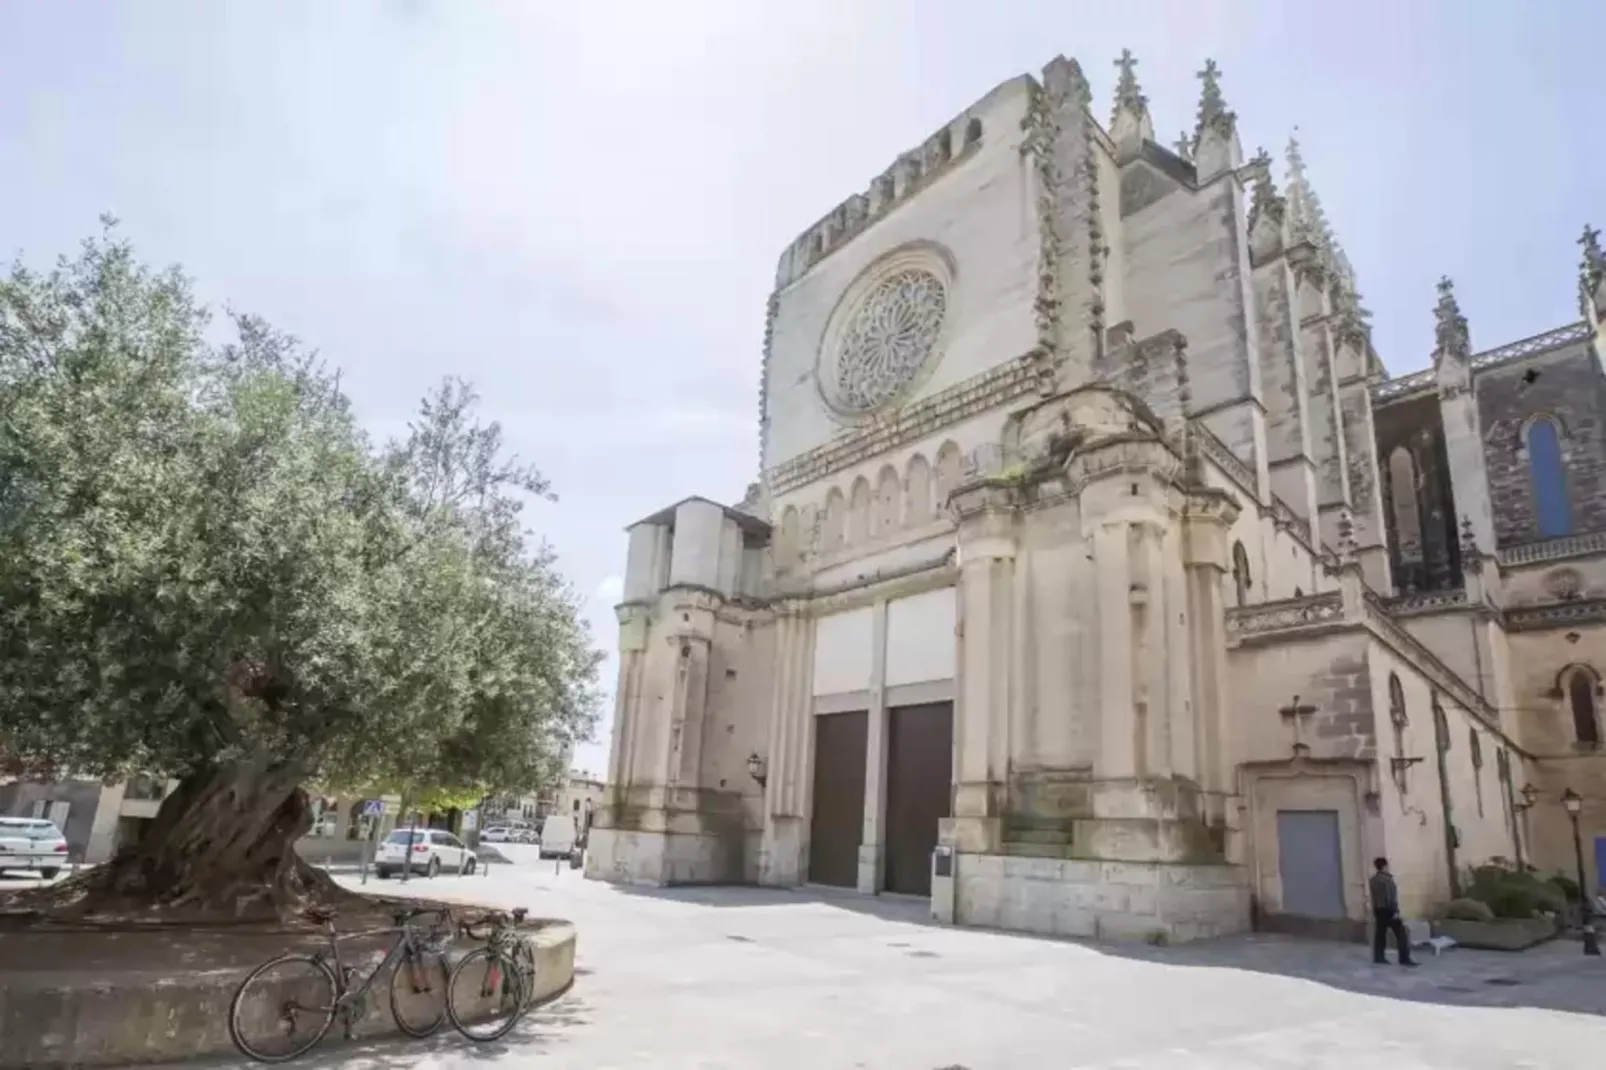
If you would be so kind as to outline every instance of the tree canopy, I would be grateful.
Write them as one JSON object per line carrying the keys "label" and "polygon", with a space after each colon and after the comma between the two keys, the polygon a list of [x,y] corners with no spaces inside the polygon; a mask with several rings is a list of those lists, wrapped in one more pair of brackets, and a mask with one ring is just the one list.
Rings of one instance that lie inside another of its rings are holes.
{"label": "tree canopy", "polygon": [[520,513],[527,498],[552,496],[541,474],[507,455],[498,425],[479,421],[473,389],[451,379],[427,396],[405,439],[377,445],[362,430],[336,376],[294,340],[251,316],[232,314],[215,325],[180,271],[146,268],[108,222],[107,231],[45,274],[17,265],[0,284],[0,753],[12,768],[34,774],[211,776],[246,763],[275,770],[274,784],[404,782],[444,789],[516,790],[548,781],[573,744],[589,736],[595,717],[596,652],[548,546],[530,542]]}

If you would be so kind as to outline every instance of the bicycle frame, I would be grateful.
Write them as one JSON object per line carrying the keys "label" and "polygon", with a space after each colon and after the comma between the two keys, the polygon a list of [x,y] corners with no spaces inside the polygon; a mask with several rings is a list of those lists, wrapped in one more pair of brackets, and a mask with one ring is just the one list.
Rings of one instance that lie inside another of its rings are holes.
{"label": "bicycle frame", "polygon": [[[410,953],[422,958],[422,950],[414,933],[410,918],[399,926],[345,933],[334,932],[332,921],[328,930],[329,942],[328,953],[318,952],[313,957],[332,962],[337,986],[334,1011],[348,1011],[363,999],[381,974],[401,957]],[[362,980],[361,984],[352,987],[347,969],[341,958],[339,947],[342,942],[386,932],[396,932],[396,937],[383,958]],[[436,911],[437,916],[450,914],[446,911]]]}

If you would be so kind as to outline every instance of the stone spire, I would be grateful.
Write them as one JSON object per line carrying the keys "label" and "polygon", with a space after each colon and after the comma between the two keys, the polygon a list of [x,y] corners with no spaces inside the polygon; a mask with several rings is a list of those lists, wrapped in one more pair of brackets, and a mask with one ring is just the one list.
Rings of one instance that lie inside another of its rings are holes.
{"label": "stone spire", "polygon": [[1261,146],[1247,164],[1256,170],[1249,216],[1248,227],[1252,231],[1261,218],[1266,218],[1280,226],[1286,215],[1287,201],[1277,189],[1271,170],[1271,157],[1265,148]]}
{"label": "stone spire", "polygon": [[1316,246],[1318,252],[1324,259],[1331,244],[1332,235],[1321,205],[1309,182],[1299,143],[1296,137],[1291,136],[1286,150],[1289,184],[1287,199],[1292,233],[1295,241],[1307,241]]}
{"label": "stone spire", "polygon": [[1194,145],[1196,150],[1206,131],[1212,129],[1227,137],[1236,130],[1236,115],[1227,108],[1220,86],[1220,70],[1214,59],[1207,59],[1204,68],[1195,75],[1202,81],[1202,90],[1194,137]]}
{"label": "stone spire", "polygon": [[1220,70],[1213,59],[1207,59],[1204,67],[1197,75],[1203,84],[1194,137],[1193,151],[1200,181],[1212,178],[1223,171],[1236,169],[1242,162],[1242,150],[1238,143],[1235,113],[1228,109],[1220,87]]}
{"label": "stone spire", "polygon": [[1602,250],[1599,230],[1586,224],[1578,243],[1582,250],[1579,279],[1580,299],[1580,309],[1586,319],[1590,319],[1593,310],[1595,322],[1606,320],[1606,254]]}
{"label": "stone spire", "polygon": [[1284,247],[1284,224],[1287,209],[1286,200],[1278,190],[1271,169],[1271,156],[1262,146],[1246,166],[1253,171],[1252,197],[1247,220],[1247,230],[1252,254],[1256,263],[1262,263],[1281,253]]}
{"label": "stone spire", "polygon": [[1191,162],[1193,158],[1193,137],[1185,130],[1179,134],[1178,140],[1173,144],[1173,151],[1181,158]]}
{"label": "stone spire", "polygon": [[1148,99],[1141,91],[1134,72],[1137,61],[1129,49],[1124,49],[1115,64],[1121,72],[1117,84],[1111,123],[1111,136],[1119,158],[1133,158],[1140,152],[1143,142],[1154,140],[1154,130],[1147,106]]}
{"label": "stone spire", "polygon": [[1442,364],[1447,358],[1461,364],[1466,364],[1471,354],[1469,326],[1466,317],[1462,314],[1454,294],[1453,281],[1447,276],[1443,276],[1437,285],[1439,297],[1435,309],[1435,339],[1434,362],[1435,366]]}
{"label": "stone spire", "polygon": [[1291,135],[1286,152],[1289,181],[1287,211],[1292,241],[1307,241],[1314,246],[1318,264],[1331,282],[1331,298],[1341,329],[1364,334],[1369,328],[1370,313],[1362,305],[1353,267],[1333,232],[1317,195],[1310,182],[1297,137]]}

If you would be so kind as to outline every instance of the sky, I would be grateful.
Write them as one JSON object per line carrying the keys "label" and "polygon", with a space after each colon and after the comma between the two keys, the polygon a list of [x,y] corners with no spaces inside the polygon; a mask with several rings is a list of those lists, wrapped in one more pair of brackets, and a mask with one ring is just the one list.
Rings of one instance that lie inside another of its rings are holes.
{"label": "sky", "polygon": [[[1395,375],[1428,363],[1436,279],[1452,275],[1477,348],[1488,348],[1576,320],[1577,239],[1586,221],[1606,227],[1606,139],[1600,135],[1600,81],[1591,43],[1606,40],[1606,6],[1586,0],[1352,0],[1347,4],[1243,0],[975,0],[615,0],[611,3],[414,0],[163,0],[159,3],[0,2],[0,253],[43,265],[98,229],[97,216],[111,212],[147,261],[183,264],[206,301],[257,313],[304,340],[340,369],[362,419],[381,437],[402,430],[422,394],[448,373],[474,381],[514,449],[549,476],[561,500],[531,507],[530,526],[554,545],[601,647],[612,650],[627,525],[693,492],[734,503],[757,474],[757,396],[765,307],[780,251],[807,226],[997,84],[1063,54],[1081,61],[1107,118],[1119,51],[1131,47],[1162,143],[1193,127],[1203,60],[1215,58],[1248,155],[1263,144],[1278,158],[1296,127],[1311,178],[1374,314],[1374,344]],[[605,772],[608,717],[575,765]]]}

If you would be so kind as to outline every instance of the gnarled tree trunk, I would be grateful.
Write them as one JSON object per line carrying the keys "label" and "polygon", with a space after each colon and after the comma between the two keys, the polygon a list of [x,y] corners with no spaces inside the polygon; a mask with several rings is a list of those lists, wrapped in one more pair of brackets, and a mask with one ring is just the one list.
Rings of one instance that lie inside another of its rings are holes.
{"label": "gnarled tree trunk", "polygon": [[306,792],[300,787],[304,772],[298,763],[259,758],[219,764],[190,774],[167,797],[137,843],[122,847],[108,863],[49,890],[56,905],[77,914],[151,913],[234,918],[288,918],[309,905],[349,896],[325,874],[299,859],[294,843],[311,828],[312,814]]}

